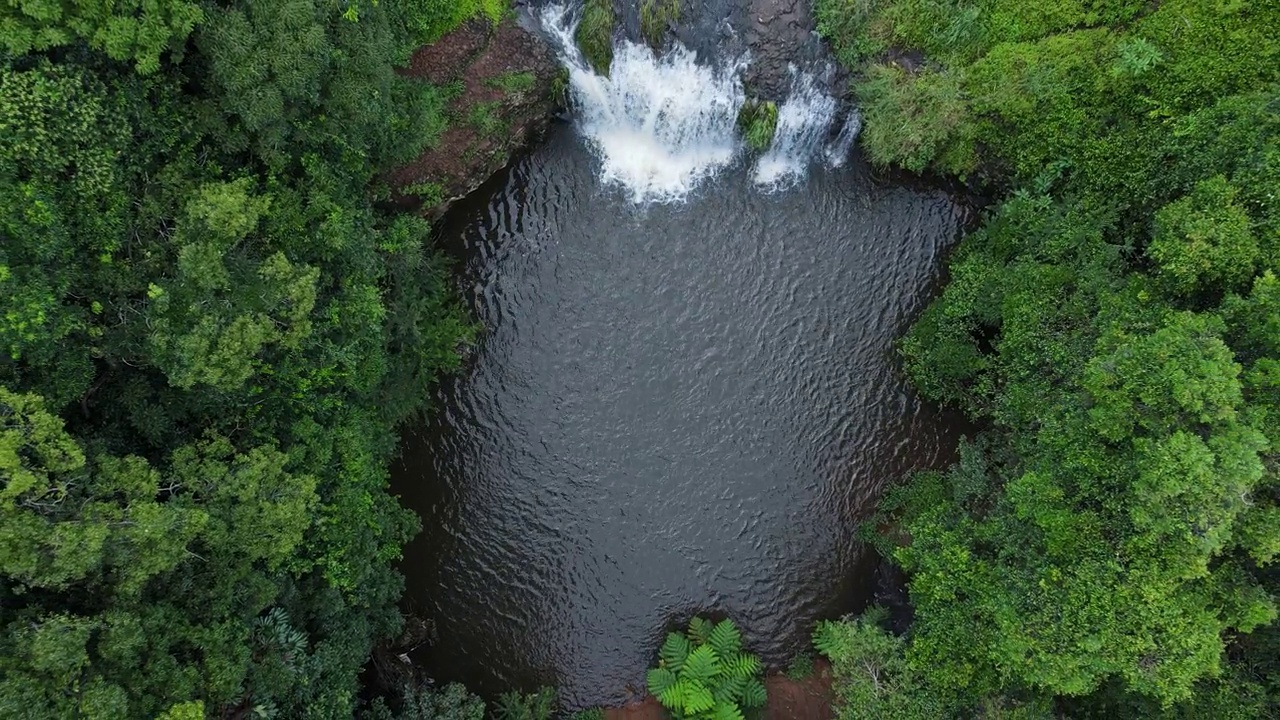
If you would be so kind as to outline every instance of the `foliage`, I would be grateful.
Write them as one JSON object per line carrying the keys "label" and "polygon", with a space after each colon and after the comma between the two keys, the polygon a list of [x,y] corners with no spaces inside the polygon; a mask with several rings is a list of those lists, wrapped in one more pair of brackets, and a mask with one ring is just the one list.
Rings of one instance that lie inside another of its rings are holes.
{"label": "foliage", "polygon": [[428,181],[430,182],[416,183],[410,184],[402,187],[401,192],[407,195],[414,195],[421,199],[424,207],[432,207],[438,205],[444,201],[446,189],[440,182]]}
{"label": "foliage", "polygon": [[0,716],[29,718],[262,716],[352,717],[358,702],[358,675],[374,643],[398,632],[400,579],[391,566],[417,522],[385,489],[397,422],[419,411],[437,375],[459,366],[458,347],[473,336],[422,219],[389,215],[375,207],[378,177],[438,135],[445,122],[441,90],[402,77],[394,68],[412,52],[421,5],[388,0],[359,7],[358,20],[329,0],[213,2],[7,3],[0,16],[6,56],[0,67],[0,528]]}
{"label": "foliage", "polygon": [[757,152],[764,152],[772,145],[778,122],[778,109],[776,103],[769,101],[763,101],[756,99],[750,99],[740,108],[737,119],[737,125],[748,147]]}
{"label": "foliage", "polygon": [[161,55],[167,51],[180,52],[190,32],[203,18],[201,3],[182,0],[153,1],[143,0],[84,0],[72,3],[32,0],[12,1],[0,5],[0,45],[8,54],[16,56],[68,46],[83,42],[114,60],[133,61],[139,73],[155,73],[160,67]]}
{"label": "foliage", "polygon": [[605,716],[605,712],[602,708],[596,707],[578,711],[571,716],[572,720],[604,720]]}
{"label": "foliage", "polygon": [[814,11],[819,33],[830,41],[838,60],[847,67],[859,67],[865,60],[878,56],[887,48],[890,38],[885,35],[891,26],[881,20],[875,11],[882,5],[882,0],[824,0],[815,4]]}
{"label": "foliage", "polygon": [[528,92],[536,86],[536,75],[531,71],[512,71],[490,79],[485,83],[491,87],[497,88],[510,95]]}
{"label": "foliage", "polygon": [[509,691],[501,695],[495,709],[498,720],[550,720],[555,715],[557,708],[557,700],[554,688],[548,687],[540,687],[536,692],[525,694],[515,691]]}
{"label": "foliage", "polygon": [[460,683],[450,683],[441,688],[428,686],[406,687],[395,710],[388,707],[384,698],[379,697],[372,708],[363,714],[363,720],[485,720],[485,702],[477,696],[472,694]]}
{"label": "foliage", "polygon": [[613,47],[612,42],[615,19],[615,13],[612,0],[586,0],[582,10],[582,15],[574,34],[575,40],[586,61],[598,74],[608,75],[613,57]]}
{"label": "foliage", "polygon": [[413,12],[405,14],[415,41],[420,44],[428,44],[436,41],[465,21],[478,16],[486,19],[496,25],[510,10],[510,0],[413,0]]}
{"label": "foliage", "polygon": [[947,717],[965,717],[986,720],[1048,720],[1054,717],[1050,703],[1044,698],[976,697],[967,694],[949,692],[932,684],[928,676],[907,660],[907,639],[893,635],[881,627],[886,615],[881,608],[872,608],[858,618],[820,622],[813,635],[814,645],[830,662],[838,717],[842,720],[934,720]]}
{"label": "foliage", "polygon": [[766,699],[765,688],[760,678],[763,669],[758,659],[742,649],[740,633],[734,624],[727,619],[715,624],[695,616],[691,622],[687,633],[670,632],[659,652],[659,665],[647,673],[648,690],[677,720],[696,719],[717,720],[742,719],[744,709],[763,707]]}
{"label": "foliage", "polygon": [[1190,194],[1165,206],[1155,213],[1155,229],[1146,253],[1157,263],[1159,276],[1167,280],[1173,292],[1188,294],[1211,287],[1237,290],[1253,276],[1259,251],[1258,243],[1251,233],[1252,220],[1245,209],[1236,202],[1238,192],[1222,175],[1197,183]]}
{"label": "foliage", "polygon": [[948,709],[946,703],[930,691],[921,675],[910,668],[905,657],[905,641],[878,628],[876,612],[854,620],[820,622],[814,632],[814,647],[832,663],[833,689],[840,718],[865,718],[873,720],[896,718],[907,720],[945,717]]}
{"label": "foliage", "polygon": [[673,24],[679,22],[681,10],[681,0],[643,0],[640,9],[641,30],[643,35],[650,46],[656,49],[660,48],[667,30]]}
{"label": "foliage", "polygon": [[[947,472],[921,474],[888,493],[872,526],[893,527],[877,544],[906,569],[916,618],[907,638],[894,640],[913,684],[948,704],[938,716],[970,716],[997,699],[1053,700],[1076,717],[1251,717],[1279,700],[1268,638],[1274,638],[1278,512],[1276,448],[1280,448],[1280,345],[1276,337],[1280,183],[1280,4],[1177,0],[1160,3],[996,0],[962,3],[932,0],[824,1],[817,8],[825,33],[859,74],[855,87],[866,119],[863,145],[874,162],[965,174],[1000,197],[951,257],[948,285],[900,342],[907,372],[925,396],[962,408],[983,427]],[[863,627],[846,631],[869,653],[875,631]]]}
{"label": "foliage", "polygon": [[505,123],[500,114],[500,101],[477,102],[468,109],[465,120],[467,124],[473,127],[483,135],[490,135],[501,134],[504,130]]}
{"label": "foliage", "polygon": [[947,172],[964,173],[973,167],[973,141],[968,135],[966,122],[967,108],[961,88],[954,75],[927,71],[914,76],[895,66],[877,64],[871,68],[867,79],[857,87],[857,98],[864,109],[865,127],[862,137],[871,161],[883,165],[896,164],[919,172],[935,161]]}
{"label": "foliage", "polygon": [[789,679],[799,681],[807,679],[813,676],[815,670],[813,654],[807,651],[802,651],[794,656],[785,673]]}

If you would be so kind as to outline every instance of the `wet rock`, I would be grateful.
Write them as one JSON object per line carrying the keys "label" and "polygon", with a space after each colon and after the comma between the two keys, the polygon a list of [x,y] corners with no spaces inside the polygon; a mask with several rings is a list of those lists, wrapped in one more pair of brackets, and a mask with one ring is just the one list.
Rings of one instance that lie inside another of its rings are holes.
{"label": "wet rock", "polygon": [[751,51],[752,63],[745,75],[746,84],[754,94],[775,101],[781,100],[786,96],[790,83],[789,65],[801,63],[812,55],[815,25],[809,6],[809,0],[752,0],[745,35]]}
{"label": "wet rock", "polygon": [[514,19],[506,19],[496,27],[483,20],[470,21],[435,43],[417,50],[404,73],[438,85],[457,84],[460,91],[448,104],[449,126],[436,143],[411,163],[393,172],[389,178],[395,193],[393,202],[404,210],[418,207],[426,217],[438,217],[452,202],[467,195],[507,164],[513,153],[541,135],[551,121],[556,105],[555,86],[561,73],[551,51],[541,39],[518,25]]}

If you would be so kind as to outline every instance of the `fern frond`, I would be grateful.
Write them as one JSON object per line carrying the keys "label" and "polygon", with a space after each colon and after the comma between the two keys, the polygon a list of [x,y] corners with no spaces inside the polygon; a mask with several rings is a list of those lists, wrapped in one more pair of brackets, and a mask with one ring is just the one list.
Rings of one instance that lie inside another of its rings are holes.
{"label": "fern frond", "polygon": [[721,663],[710,646],[704,645],[694,649],[688,656],[681,672],[681,676],[706,685],[711,685],[716,677],[721,674]]}
{"label": "fern frond", "polygon": [[500,720],[521,720],[528,716],[528,709],[522,694],[513,690],[500,695],[495,712],[496,717]]}
{"label": "fern frond", "polygon": [[668,634],[667,638],[659,652],[659,656],[665,667],[675,673],[680,673],[691,648],[688,638],[682,634],[673,632]]}
{"label": "fern frond", "polygon": [[649,670],[646,677],[648,690],[650,694],[656,697],[661,695],[669,688],[677,682],[678,678],[675,673],[664,667]]}
{"label": "fern frond", "polygon": [[700,617],[694,617],[690,622],[689,636],[696,645],[702,645],[706,643],[713,627],[710,622]]}
{"label": "fern frond", "polygon": [[732,702],[721,702],[715,708],[713,715],[713,720],[744,720],[744,716],[738,705]]}
{"label": "fern frond", "polygon": [[842,624],[825,620],[819,622],[814,631],[812,639],[814,646],[820,654],[831,657],[842,644]]}
{"label": "fern frond", "polygon": [[666,708],[675,712],[683,711],[685,698],[689,684],[687,680],[680,679],[665,689],[658,697],[659,702]]}
{"label": "fern frond", "polygon": [[716,702],[710,690],[704,685],[695,681],[690,681],[682,679],[681,683],[687,683],[684,696],[684,710],[686,714],[693,715],[710,711],[716,706]]}
{"label": "fern frond", "polygon": [[720,658],[730,658],[741,653],[741,634],[732,621],[726,619],[715,625],[709,634],[707,642]]}
{"label": "fern frond", "polygon": [[756,656],[746,653],[740,653],[736,655],[726,657],[722,660],[723,672],[727,675],[745,678],[753,677],[761,673],[762,669],[761,663]]}
{"label": "fern frond", "polygon": [[726,703],[735,702],[739,700],[746,685],[748,677],[744,676],[721,676],[719,683],[713,691],[713,695],[718,703]]}
{"label": "fern frond", "polygon": [[751,678],[746,681],[745,686],[741,694],[742,706],[748,708],[764,707],[767,699],[767,693],[763,684],[756,678]]}

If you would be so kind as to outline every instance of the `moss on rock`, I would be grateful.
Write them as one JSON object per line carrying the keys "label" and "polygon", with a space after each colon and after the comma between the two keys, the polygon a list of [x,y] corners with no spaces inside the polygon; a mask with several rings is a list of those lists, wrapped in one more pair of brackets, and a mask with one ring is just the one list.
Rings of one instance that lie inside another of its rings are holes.
{"label": "moss on rock", "polygon": [[767,150],[772,143],[776,131],[778,120],[778,109],[775,102],[756,99],[749,99],[743,104],[738,114],[737,124],[746,144],[754,151],[761,152]]}
{"label": "moss on rock", "polygon": [[641,29],[644,37],[650,46],[656,50],[661,47],[667,28],[679,20],[681,9],[680,0],[644,0],[640,9]]}
{"label": "moss on rock", "polygon": [[597,73],[608,75],[613,57],[613,31],[615,20],[615,11],[611,0],[587,0],[583,12],[583,17],[575,32],[575,40],[585,59]]}

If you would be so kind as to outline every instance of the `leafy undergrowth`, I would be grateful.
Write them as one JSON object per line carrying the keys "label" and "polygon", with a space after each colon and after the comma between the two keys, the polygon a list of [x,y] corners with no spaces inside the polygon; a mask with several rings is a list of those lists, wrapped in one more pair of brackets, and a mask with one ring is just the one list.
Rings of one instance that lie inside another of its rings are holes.
{"label": "leafy undergrowth", "polygon": [[648,672],[647,683],[650,693],[679,720],[742,720],[744,709],[763,707],[767,698],[761,678],[763,667],[755,656],[743,651],[740,633],[734,624],[726,619],[714,625],[696,616],[691,622],[687,633],[670,632],[659,653],[659,666]]}

